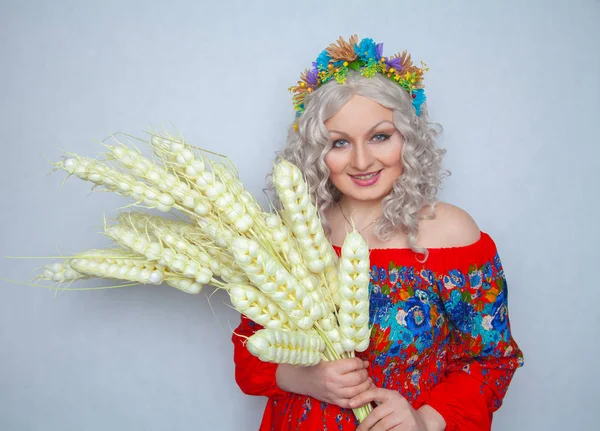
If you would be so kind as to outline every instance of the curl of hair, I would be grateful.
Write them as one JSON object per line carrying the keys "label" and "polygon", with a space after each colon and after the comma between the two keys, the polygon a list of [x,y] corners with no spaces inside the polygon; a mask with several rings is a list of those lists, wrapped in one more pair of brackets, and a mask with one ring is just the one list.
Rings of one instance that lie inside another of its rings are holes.
{"label": "curl of hair", "polygon": [[441,132],[441,126],[429,122],[425,103],[421,107],[421,114],[417,117],[410,95],[398,85],[378,74],[372,78],[366,78],[352,70],[343,86],[331,80],[305,98],[305,111],[297,121],[298,131],[290,127],[285,148],[279,153],[280,157],[296,165],[303,173],[327,235],[332,232],[323,214],[341,198],[341,193],[329,179],[330,172],[324,161],[325,156],[332,147],[332,141],[324,122],[336,114],[354,95],[364,96],[391,110],[395,127],[401,134],[404,140],[401,160],[403,172],[394,182],[392,192],[382,200],[383,214],[376,225],[375,234],[380,240],[385,241],[391,238],[395,229],[399,229],[407,235],[410,249],[428,258],[428,250],[416,246],[419,218],[423,208],[430,205],[432,213],[425,218],[433,218],[437,194],[443,178],[450,173],[441,171],[442,160],[445,150],[438,148],[434,140]]}

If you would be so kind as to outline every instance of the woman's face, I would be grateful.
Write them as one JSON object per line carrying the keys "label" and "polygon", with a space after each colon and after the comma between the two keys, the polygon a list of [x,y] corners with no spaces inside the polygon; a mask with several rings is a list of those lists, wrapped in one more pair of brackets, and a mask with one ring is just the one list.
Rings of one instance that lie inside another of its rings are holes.
{"label": "woman's face", "polygon": [[330,180],[345,197],[363,201],[381,200],[391,192],[394,181],[402,174],[401,154],[403,145],[403,138],[393,124],[392,111],[365,97],[355,95],[342,109],[325,122],[334,145],[324,159],[330,171]]}

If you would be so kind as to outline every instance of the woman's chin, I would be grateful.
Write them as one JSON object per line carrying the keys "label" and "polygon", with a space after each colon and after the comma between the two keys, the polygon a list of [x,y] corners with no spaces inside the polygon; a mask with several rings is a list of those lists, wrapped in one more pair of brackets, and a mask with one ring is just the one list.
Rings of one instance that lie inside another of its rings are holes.
{"label": "woman's chin", "polygon": [[348,198],[359,201],[380,201],[387,196],[391,192],[391,188],[387,189],[379,187],[375,187],[371,188],[354,186],[352,187],[345,187],[340,190],[343,195]]}

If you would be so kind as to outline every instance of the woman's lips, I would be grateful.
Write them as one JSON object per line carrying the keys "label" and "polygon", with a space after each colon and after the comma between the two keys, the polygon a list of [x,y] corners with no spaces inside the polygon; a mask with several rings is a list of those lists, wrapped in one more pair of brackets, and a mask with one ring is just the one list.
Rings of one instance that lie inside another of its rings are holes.
{"label": "woman's lips", "polygon": [[[362,179],[352,175],[349,175],[353,182],[357,185],[363,187],[371,186],[377,182],[381,175],[382,170],[379,170],[374,176],[367,179]],[[360,176],[363,177],[369,174],[364,174]]]}

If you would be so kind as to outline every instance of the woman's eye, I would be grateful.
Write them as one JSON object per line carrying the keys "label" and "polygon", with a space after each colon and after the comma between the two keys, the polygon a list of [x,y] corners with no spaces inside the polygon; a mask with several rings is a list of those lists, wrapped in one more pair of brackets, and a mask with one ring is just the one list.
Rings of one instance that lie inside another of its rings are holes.
{"label": "woman's eye", "polygon": [[348,141],[342,139],[338,139],[333,142],[333,148],[341,148],[345,147],[349,145]]}
{"label": "woman's eye", "polygon": [[372,138],[372,141],[379,142],[384,141],[390,138],[390,135],[381,133],[376,135]]}

